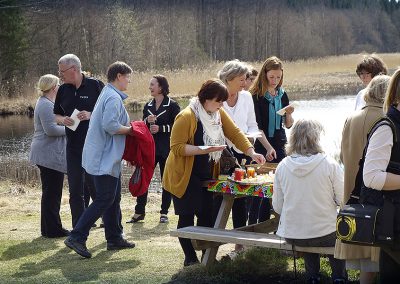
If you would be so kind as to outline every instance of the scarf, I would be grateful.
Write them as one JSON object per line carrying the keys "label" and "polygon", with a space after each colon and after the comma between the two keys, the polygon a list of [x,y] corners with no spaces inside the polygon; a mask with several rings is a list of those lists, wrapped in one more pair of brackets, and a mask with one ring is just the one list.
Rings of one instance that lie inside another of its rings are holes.
{"label": "scarf", "polygon": [[[222,129],[222,125],[219,111],[212,113],[207,112],[199,101],[198,97],[194,97],[189,101],[189,106],[193,111],[195,115],[197,120],[201,121],[203,128],[203,139],[204,145],[223,145],[226,143],[224,134]],[[217,151],[209,153],[209,160],[214,160],[212,161],[218,162],[221,156],[222,151]]]}
{"label": "scarf", "polygon": [[274,137],[274,134],[276,129],[280,129],[281,125],[281,117],[279,114],[275,113],[282,108],[282,102],[281,100],[284,92],[283,88],[278,88],[278,93],[275,97],[271,96],[269,92],[267,90],[263,97],[269,102],[269,108],[268,129],[268,137]]}

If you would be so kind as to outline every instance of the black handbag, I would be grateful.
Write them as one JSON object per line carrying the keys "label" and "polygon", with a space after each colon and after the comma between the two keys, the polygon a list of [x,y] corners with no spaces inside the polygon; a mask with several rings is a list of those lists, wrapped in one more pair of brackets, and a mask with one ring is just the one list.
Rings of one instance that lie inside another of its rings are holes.
{"label": "black handbag", "polygon": [[236,164],[236,159],[231,151],[227,148],[225,148],[222,153],[220,160],[220,173],[222,174],[226,174],[228,175],[232,173],[232,169],[234,169]]}
{"label": "black handbag", "polygon": [[393,203],[386,199],[383,206],[379,206],[364,204],[353,204],[345,205],[339,212],[336,223],[336,234],[338,239],[345,243],[374,246],[389,246],[393,245],[394,237],[394,233],[393,226],[395,209]]}

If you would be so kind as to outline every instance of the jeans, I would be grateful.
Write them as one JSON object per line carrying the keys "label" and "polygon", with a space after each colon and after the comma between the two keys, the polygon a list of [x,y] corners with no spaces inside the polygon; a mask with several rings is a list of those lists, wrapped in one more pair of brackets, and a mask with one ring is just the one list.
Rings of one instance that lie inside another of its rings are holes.
{"label": "jeans", "polygon": [[93,202],[94,201],[96,197],[95,187],[94,184],[93,179],[90,175],[85,172],[84,177],[84,205],[86,209],[89,205],[90,201],[91,198]]}
{"label": "jeans", "polygon": [[108,175],[103,175],[99,176],[92,176],[96,190],[96,198],[84,212],[75,227],[71,233],[71,238],[79,242],[84,243],[86,242],[90,230],[93,224],[102,216],[105,228],[105,237],[108,242],[114,242],[122,239],[123,229],[121,222],[122,218],[120,206],[121,196],[121,179]]}
{"label": "jeans", "polygon": [[[335,246],[336,238],[336,232],[320,237],[309,239],[286,239],[287,243],[304,247],[324,247]],[[315,278],[319,278],[320,264],[320,255],[316,253],[303,253],[304,260],[305,264],[306,275],[307,279]],[[345,260],[335,259],[332,254],[328,256],[332,272],[331,276],[333,280],[338,279],[347,279],[347,274],[345,266]]]}
{"label": "jeans", "polygon": [[[171,194],[167,191],[163,189],[162,190],[162,198],[161,209],[160,214],[168,214],[168,211],[171,204]],[[145,214],[145,207],[147,203],[148,191],[147,191],[142,195],[137,197],[137,204],[135,207],[135,213],[138,214]],[[155,159],[155,163],[154,167],[156,167],[158,162],[159,165],[161,178],[162,179],[166,161],[166,158],[164,158],[160,156],[156,156]]]}
{"label": "jeans", "polygon": [[64,173],[38,165],[40,172],[42,187],[41,210],[41,232],[42,236],[49,237],[54,237],[60,235],[62,229],[62,225],[60,217],[60,209],[62,193],[64,177]]}

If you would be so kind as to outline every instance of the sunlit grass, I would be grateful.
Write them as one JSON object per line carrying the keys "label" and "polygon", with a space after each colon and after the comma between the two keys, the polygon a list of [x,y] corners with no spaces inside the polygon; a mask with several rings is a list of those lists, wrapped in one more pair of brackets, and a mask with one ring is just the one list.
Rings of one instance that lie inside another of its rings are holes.
{"label": "sunlit grass", "polygon": [[[293,259],[276,250],[257,249],[248,251],[234,261],[222,261],[209,268],[198,265],[183,270],[183,254],[177,239],[169,236],[169,230],[177,228],[177,217],[173,213],[169,214],[170,224],[159,224],[161,194],[150,193],[146,213],[145,223],[125,224],[133,212],[134,202],[129,192],[123,194],[121,204],[125,237],[137,244],[133,250],[107,251],[104,236],[104,230],[100,228],[92,228],[87,244],[94,257],[90,260],[84,259],[65,247],[62,239],[47,239],[40,236],[40,190],[38,185],[22,185],[7,181],[0,181],[0,283],[69,283],[73,282],[94,283],[163,283],[171,281],[171,283],[254,283],[247,280],[267,279],[272,281],[286,279],[293,283],[304,283],[304,263],[301,258],[297,258],[298,280],[293,282]],[[64,227],[71,228],[71,222],[67,191],[65,189],[61,207],[61,216]],[[219,260],[234,248],[231,243],[221,247],[217,256]],[[327,284],[330,271],[327,261],[323,259],[321,269]],[[357,280],[359,276],[356,272],[350,271],[350,280]],[[228,228],[232,228],[231,219],[228,224]]]}

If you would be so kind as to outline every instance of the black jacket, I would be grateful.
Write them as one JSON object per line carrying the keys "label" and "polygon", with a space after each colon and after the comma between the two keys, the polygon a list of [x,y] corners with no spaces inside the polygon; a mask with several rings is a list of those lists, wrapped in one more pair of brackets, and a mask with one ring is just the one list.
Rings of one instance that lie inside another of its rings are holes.
{"label": "black jacket", "polygon": [[157,110],[156,109],[155,100],[153,99],[147,103],[144,107],[143,112],[143,119],[146,123],[149,128],[150,126],[146,119],[150,115],[157,115],[157,120],[155,124],[159,126],[159,132],[153,135],[156,147],[155,152],[156,156],[160,156],[166,159],[169,153],[170,147],[170,137],[172,128],[176,115],[180,112],[180,108],[177,102],[167,96],[165,96],[161,104]]}

